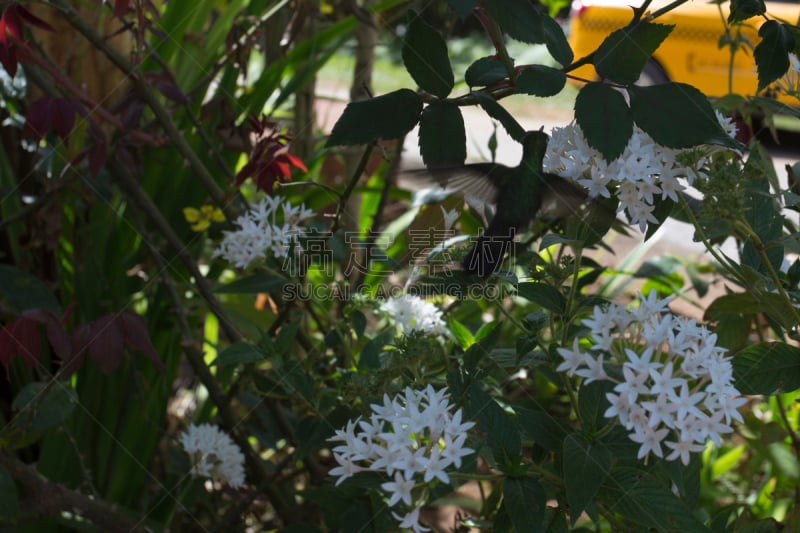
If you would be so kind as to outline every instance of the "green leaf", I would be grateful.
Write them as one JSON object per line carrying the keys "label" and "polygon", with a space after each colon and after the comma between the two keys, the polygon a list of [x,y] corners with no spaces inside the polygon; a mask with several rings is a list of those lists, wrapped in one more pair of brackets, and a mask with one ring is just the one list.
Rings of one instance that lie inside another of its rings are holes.
{"label": "green leaf", "polygon": [[503,507],[517,532],[533,533],[544,531],[543,524],[546,499],[545,492],[536,479],[529,477],[507,477],[503,482]]}
{"label": "green leaf", "polygon": [[486,434],[489,446],[499,469],[505,472],[516,470],[521,460],[522,442],[519,432],[512,417],[501,408],[491,396],[482,390],[479,383],[473,382],[470,388],[470,418],[478,421],[480,431]]}
{"label": "green leaf", "polygon": [[582,435],[568,435],[564,441],[563,452],[563,469],[567,500],[569,504],[570,519],[573,525],[589,503],[590,503],[610,472],[612,457],[612,452],[601,443],[590,443]]}
{"label": "green leaf", "polygon": [[533,66],[523,69],[516,81],[516,89],[517,93],[529,94],[535,96],[546,97],[556,95],[562,90],[566,83],[566,74],[560,70],[542,65],[533,65]]}
{"label": "green leaf", "polygon": [[459,17],[464,18],[470,14],[477,4],[478,0],[446,0],[450,6],[459,16]]}
{"label": "green leaf", "polygon": [[283,277],[273,274],[259,273],[239,279],[227,284],[216,288],[214,292],[223,294],[240,293],[270,293],[283,288],[287,281]]}
{"label": "green leaf", "polygon": [[611,421],[604,416],[609,404],[605,394],[613,392],[614,384],[609,381],[595,381],[581,386],[578,396],[578,414],[584,428],[591,430],[597,430],[607,425]]}
{"label": "green leaf", "polygon": [[475,343],[475,339],[469,329],[456,319],[450,319],[448,322],[449,328],[462,350],[467,350]]}
{"label": "green leaf", "polygon": [[436,101],[426,107],[422,114],[419,131],[419,145],[425,166],[432,167],[461,166],[466,158],[466,139],[464,119],[458,106],[448,101]]}
{"label": "green leaf", "polygon": [[[623,468],[612,473],[606,480],[603,487],[598,493],[598,498],[605,502],[608,508],[648,528],[653,528],[659,531],[685,531],[700,532],[709,530],[695,518],[690,509],[661,482],[649,478],[647,472],[631,468]],[[638,531],[644,529],[640,528],[629,528]]]}
{"label": "green leaf", "polygon": [[537,411],[516,407],[515,410],[522,432],[527,438],[531,439],[540,446],[548,450],[553,452],[561,450],[563,441],[567,434],[570,428],[556,419],[551,414],[544,411]]}
{"label": "green leaf", "polygon": [[14,426],[30,433],[39,433],[57,427],[71,415],[78,401],[77,394],[66,382],[56,381],[51,384],[36,382],[31,383],[22,388],[13,401],[12,408],[19,412],[14,419]]}
{"label": "green leaf", "polygon": [[260,348],[252,344],[245,342],[236,342],[223,350],[211,364],[211,366],[223,366],[261,362],[266,360],[267,354]]}
{"label": "green leaf", "polygon": [[503,63],[498,60],[493,56],[489,56],[478,59],[468,67],[465,73],[465,81],[469,87],[481,87],[493,84],[506,78],[509,74]]}
{"label": "green leaf", "polygon": [[728,19],[729,24],[743,21],[754,16],[763,15],[766,11],[766,6],[764,0],[731,0],[730,5],[730,13]]}
{"label": "green leaf", "polygon": [[363,372],[382,368],[383,364],[381,360],[381,355],[384,351],[384,348],[392,342],[396,336],[396,332],[392,327],[377,335],[366,343],[362,349],[358,359],[358,369]]}
{"label": "green leaf", "polygon": [[575,104],[575,117],[590,146],[600,151],[606,161],[610,162],[618,158],[623,152],[633,132],[633,118],[623,95],[609,86],[598,82],[593,82],[584,86],[578,94]]}
{"label": "green leaf", "polygon": [[546,46],[552,57],[562,65],[568,65],[573,61],[574,55],[565,35],[562,27],[550,16],[543,16],[543,29]]}
{"label": "green leaf", "polygon": [[628,27],[617,30],[608,35],[595,53],[594,60],[595,69],[601,79],[608,79],[620,84],[631,84],[637,81],[646,63],[661,43],[670,33],[675,26],[641,22],[632,28]]}
{"label": "green leaf", "polygon": [[635,123],[661,145],[673,148],[688,148],[703,144],[719,144],[735,147],[735,143],[722,129],[708,100],[700,91],[690,85],[674,82],[648,87],[632,86],[628,88],[633,116]]}
{"label": "green leaf", "polygon": [[423,104],[421,97],[413,91],[408,89],[402,89],[370,99],[349,103],[335,125],[325,146],[364,144],[380,139],[395,139],[404,135],[416,125],[419,119]]}
{"label": "green leaf", "polygon": [[402,58],[408,72],[422,89],[440,98],[445,98],[454,87],[454,76],[448,56],[447,46],[440,33],[430,26],[415,11],[409,10],[409,22],[402,50]]}
{"label": "green leaf", "polygon": [[784,75],[790,66],[789,53],[794,49],[794,37],[791,31],[785,25],[773,20],[768,20],[759,28],[759,35],[762,39],[753,51],[758,71],[758,87],[757,91],[761,91],[771,83]]}
{"label": "green leaf", "polygon": [[782,342],[768,343],[764,342],[749,346],[735,354],[732,362],[736,388],[743,394],[759,394],[770,395],[779,392],[789,392],[800,388],[800,349]]}
{"label": "green leaf", "polygon": [[757,288],[752,288],[747,292],[723,295],[715,300],[706,310],[704,317],[708,321],[718,321],[723,322],[731,317],[740,317],[765,313],[787,329],[793,327],[792,310],[789,304],[779,294],[770,292]]}
{"label": "green leaf", "polygon": [[475,98],[487,114],[501,123],[506,130],[510,137],[520,143],[525,135],[525,130],[510,113],[488,94],[479,91],[475,91],[469,94]]}
{"label": "green leaf", "polygon": [[519,283],[517,291],[518,296],[526,299],[556,314],[563,314],[565,310],[566,304],[565,298],[558,289],[546,283],[534,282]]}
{"label": "green leaf", "polygon": [[57,299],[47,285],[34,276],[13,266],[2,264],[0,268],[0,295],[10,307],[18,313],[30,309],[40,308],[61,315],[61,308]]}
{"label": "green leaf", "polygon": [[543,18],[530,0],[492,0],[484,3],[484,7],[488,13],[509,36],[517,40],[528,43],[545,43]]}
{"label": "green leaf", "polygon": [[17,488],[13,478],[4,467],[0,467],[0,522],[7,523],[11,523],[15,522],[19,508]]}

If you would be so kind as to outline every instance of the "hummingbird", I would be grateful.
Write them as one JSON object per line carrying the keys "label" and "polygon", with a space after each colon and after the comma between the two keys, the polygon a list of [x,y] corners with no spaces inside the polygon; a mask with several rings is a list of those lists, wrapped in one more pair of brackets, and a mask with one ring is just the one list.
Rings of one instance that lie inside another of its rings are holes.
{"label": "hummingbird", "polygon": [[522,148],[522,157],[518,166],[512,167],[494,163],[478,163],[446,168],[433,168],[427,170],[441,186],[462,191],[466,197],[473,196],[487,203],[493,203],[496,207],[494,216],[462,261],[462,267],[465,272],[482,277],[488,277],[497,270],[512,245],[516,232],[524,230],[536,217],[557,220],[576,215],[587,200],[587,193],[575,184],[555,174],[544,172],[543,162],[549,138],[542,130],[527,132],[521,140]]}

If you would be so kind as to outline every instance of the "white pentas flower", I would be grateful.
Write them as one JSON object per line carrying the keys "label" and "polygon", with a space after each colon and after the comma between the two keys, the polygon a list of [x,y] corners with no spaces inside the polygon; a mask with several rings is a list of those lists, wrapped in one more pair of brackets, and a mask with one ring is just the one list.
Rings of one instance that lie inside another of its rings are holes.
{"label": "white pentas flower", "polygon": [[[618,211],[624,211],[631,223],[639,226],[643,232],[648,223],[656,223],[654,201],[659,198],[678,201],[678,193],[684,190],[686,184],[691,185],[694,179],[707,177],[702,171],[707,159],[699,156],[688,157],[690,150],[676,150],[659,145],[646,133],[635,125],[631,137],[621,156],[610,162],[606,161],[600,153],[589,145],[579,126],[574,122],[566,126],[553,129],[544,160],[544,170],[572,179],[586,189],[590,198],[601,196],[609,198],[613,190],[619,200]],[[717,119],[728,135],[736,135],[736,128],[732,121],[717,113]]]}
{"label": "white pentas flower", "polygon": [[337,444],[332,451],[338,466],[330,470],[330,475],[337,477],[336,486],[360,471],[376,471],[385,473],[389,480],[380,486],[387,494],[389,507],[403,506],[406,514],[393,514],[402,527],[420,531],[428,531],[419,522],[419,510],[426,504],[423,486],[435,480],[449,484],[448,469],[461,467],[463,457],[472,453],[472,449],[465,446],[468,430],[474,426],[474,422],[462,422],[462,410],[454,409],[445,390],[437,391],[430,385],[421,391],[408,388],[394,399],[384,394],[383,403],[371,405],[371,414],[369,420],[359,419],[350,422],[329,440]]}
{"label": "white pentas flower", "polygon": [[716,335],[692,319],[675,315],[668,311],[668,299],[658,299],[654,290],[647,297],[641,296],[638,307],[610,304],[607,308],[595,307],[592,317],[583,321],[595,343],[583,349],[576,339],[572,347],[557,349],[563,360],[556,370],[585,378],[585,383],[594,380],[607,380],[615,383],[614,392],[606,395],[611,406],[605,411],[606,418],[616,418],[628,430],[630,439],[641,444],[638,455],[641,460],[650,454],[670,460],[679,459],[687,465],[691,454],[702,451],[708,439],[719,445],[722,435],[733,431],[731,421],[744,421],[738,410],[746,401],[733,384],[733,373],[730,358],[725,356],[726,349],[716,345]]}
{"label": "white pentas flower", "polygon": [[789,53],[790,65],[785,75],[780,79],[776,81],[777,85],[788,94],[793,95],[800,98],[800,60],[796,54]]}
{"label": "white pentas flower", "polygon": [[398,297],[393,297],[381,303],[380,310],[388,315],[397,326],[403,334],[409,334],[415,331],[438,335],[447,333],[446,324],[442,318],[443,312],[435,305],[415,295],[404,294]]}
{"label": "white pentas flower", "polygon": [[[235,231],[224,231],[224,236],[218,247],[213,253],[214,257],[222,257],[238,268],[246,268],[256,261],[265,259],[269,255],[278,258],[286,258],[293,242],[306,230],[300,224],[316,215],[304,205],[296,206],[278,196],[266,196],[256,203],[243,215],[237,218],[234,223],[239,228]],[[278,217],[279,211],[283,216]],[[279,218],[283,221],[278,223]]]}
{"label": "white pentas flower", "polygon": [[191,425],[181,436],[180,441],[184,449],[191,457],[193,474],[204,477],[209,477],[217,481],[224,482],[234,488],[241,488],[244,483],[244,456],[236,444],[234,444],[230,437],[215,426],[209,424]]}

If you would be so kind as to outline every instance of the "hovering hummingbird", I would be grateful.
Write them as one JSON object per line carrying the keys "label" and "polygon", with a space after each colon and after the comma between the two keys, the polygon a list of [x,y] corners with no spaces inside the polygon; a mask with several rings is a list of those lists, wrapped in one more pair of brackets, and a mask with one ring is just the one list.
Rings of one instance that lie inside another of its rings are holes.
{"label": "hovering hummingbird", "polygon": [[522,156],[520,164],[513,168],[493,163],[479,163],[447,168],[435,168],[427,170],[441,186],[462,191],[466,197],[471,196],[496,206],[495,214],[484,231],[462,261],[463,271],[486,278],[497,269],[511,246],[516,232],[524,230],[536,216],[556,220],[576,215],[587,199],[586,192],[560,176],[543,171],[543,161],[549,139],[548,135],[540,130],[527,132],[522,139]]}

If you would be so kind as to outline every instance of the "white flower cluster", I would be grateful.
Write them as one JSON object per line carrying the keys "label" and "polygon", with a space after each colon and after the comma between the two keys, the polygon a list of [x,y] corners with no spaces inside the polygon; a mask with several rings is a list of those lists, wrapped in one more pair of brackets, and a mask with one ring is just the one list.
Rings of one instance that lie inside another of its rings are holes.
{"label": "white flower cluster", "polygon": [[[677,202],[679,193],[685,189],[679,178],[684,178],[690,186],[696,177],[705,177],[701,170],[706,160],[702,158],[690,167],[681,163],[681,154],[687,151],[668,148],[658,144],[645,132],[634,125],[633,133],[622,155],[609,164],[597,150],[590,147],[579,126],[574,122],[564,127],[553,129],[544,160],[545,170],[571,179],[587,189],[590,199],[600,196],[608,198],[611,194],[609,188],[615,188],[619,201],[619,210],[624,211],[632,224],[638,224],[643,232],[648,223],[657,223],[654,213],[654,198],[659,195],[662,199],[669,198]],[[736,125],[716,111],[717,118],[727,134],[733,137],[736,133]]]}
{"label": "white flower cluster", "polygon": [[419,511],[425,503],[424,498],[415,498],[413,488],[436,479],[444,483],[451,482],[446,470],[451,467],[460,468],[462,458],[474,451],[464,446],[468,430],[474,426],[474,422],[462,422],[462,409],[454,411],[445,390],[436,391],[429,385],[421,392],[406,388],[404,393],[391,400],[388,395],[384,395],[383,404],[371,404],[372,413],[369,420],[358,419],[350,422],[329,441],[342,443],[333,448],[334,457],[339,465],[331,470],[330,475],[338,477],[337,485],[358,472],[367,471],[385,472],[392,480],[382,484],[381,488],[389,495],[388,506],[393,507],[402,501],[411,510],[405,514],[392,513],[401,527],[411,529],[416,532],[429,530],[419,523]]}
{"label": "white flower cluster", "polygon": [[388,314],[404,335],[415,331],[419,331],[428,334],[442,335],[447,334],[446,323],[442,320],[443,313],[437,306],[414,295],[405,294],[398,297],[392,297],[381,304],[380,310]]}
{"label": "white flower cluster", "polygon": [[[638,454],[640,460],[650,453],[663,458],[662,441],[670,451],[667,460],[679,459],[688,465],[691,453],[702,451],[708,438],[719,446],[721,435],[732,432],[731,420],[744,421],[737,409],[747,401],[733,385],[732,366],[729,358],[724,355],[726,349],[716,346],[716,335],[692,319],[675,316],[667,310],[668,299],[658,300],[654,290],[646,298],[642,295],[638,309],[612,304],[606,310],[596,306],[592,317],[583,321],[591,330],[594,345],[586,351],[582,350],[576,338],[572,348],[559,348],[558,352],[564,360],[556,369],[585,378],[584,384],[597,380],[609,380],[618,384],[607,397],[611,405],[605,413],[606,418],[615,418],[630,431],[629,438],[641,445]],[[621,380],[609,376],[604,367],[605,356],[621,365]]]}
{"label": "white flower cluster", "polygon": [[[224,231],[224,237],[213,254],[214,258],[220,256],[239,268],[246,268],[256,260],[265,259],[270,252],[276,258],[287,257],[291,244],[304,230],[299,224],[315,215],[312,210],[306,209],[304,205],[294,206],[288,201],[282,202],[282,198],[277,196],[271,197],[267,196],[251,207],[249,211],[236,219],[235,223],[240,229],[233,231]],[[279,210],[283,212],[282,223],[277,223],[277,214]]]}
{"label": "white flower cluster", "polygon": [[221,482],[225,482],[233,488],[239,488],[243,486],[245,477],[243,464],[244,456],[238,447],[233,442],[229,436],[216,427],[209,424],[191,425],[181,436],[180,441],[184,449],[190,456],[192,460],[192,473],[199,476],[208,477]]}

